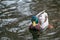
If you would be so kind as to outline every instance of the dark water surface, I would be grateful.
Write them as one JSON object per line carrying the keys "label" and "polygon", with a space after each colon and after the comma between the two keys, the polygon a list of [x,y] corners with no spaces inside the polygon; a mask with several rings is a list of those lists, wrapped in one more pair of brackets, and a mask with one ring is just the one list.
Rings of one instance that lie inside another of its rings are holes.
{"label": "dark water surface", "polygon": [[[60,40],[60,1],[58,0],[2,0],[4,1],[0,1],[0,40]],[[31,15],[35,15],[43,10],[47,10],[45,11],[47,12],[49,16],[49,20],[50,24],[51,24],[55,27],[52,29],[47,30],[42,33],[37,32],[39,33],[36,32],[38,31],[31,31],[27,28],[30,28],[28,26],[30,25],[28,25],[30,22]],[[31,34],[31,32],[32,32],[32,33]]]}

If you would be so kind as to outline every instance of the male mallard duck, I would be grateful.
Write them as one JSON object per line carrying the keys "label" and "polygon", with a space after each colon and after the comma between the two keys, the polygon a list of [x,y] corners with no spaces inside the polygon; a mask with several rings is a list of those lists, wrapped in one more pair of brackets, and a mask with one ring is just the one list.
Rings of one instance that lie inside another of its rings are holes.
{"label": "male mallard duck", "polygon": [[[29,29],[34,30],[42,31],[40,30],[42,30],[40,26],[38,18],[36,16],[32,16],[31,20],[32,22],[32,23],[29,27]],[[51,28],[53,28],[53,26],[49,24],[48,26],[49,30]]]}

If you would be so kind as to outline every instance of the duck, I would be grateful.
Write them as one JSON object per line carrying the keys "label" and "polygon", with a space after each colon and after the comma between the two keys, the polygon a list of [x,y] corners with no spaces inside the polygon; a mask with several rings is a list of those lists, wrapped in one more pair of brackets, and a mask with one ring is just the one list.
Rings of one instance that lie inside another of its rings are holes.
{"label": "duck", "polygon": [[[36,16],[32,16],[31,20],[32,24],[29,26],[29,30],[33,30],[42,31],[41,26],[40,28],[39,20]],[[52,29],[53,27],[53,25],[49,24],[47,29]]]}
{"label": "duck", "polygon": [[33,15],[31,18],[31,22],[32,22],[30,26],[29,27],[30,30],[39,30],[39,31],[47,29],[53,29],[55,27],[53,25],[49,24],[48,23],[48,27],[43,29],[39,26],[41,26],[41,24],[39,20],[38,16],[42,14],[40,13],[44,13],[45,11],[44,9],[43,11],[37,14],[38,15]]}

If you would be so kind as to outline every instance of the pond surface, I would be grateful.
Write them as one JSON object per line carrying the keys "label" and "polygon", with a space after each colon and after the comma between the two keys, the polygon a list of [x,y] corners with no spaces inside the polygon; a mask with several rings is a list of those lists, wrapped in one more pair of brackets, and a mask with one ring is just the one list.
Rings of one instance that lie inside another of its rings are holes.
{"label": "pond surface", "polygon": [[[55,1],[53,0],[46,0],[48,1],[44,0],[34,0],[36,1],[32,0],[16,0],[10,1],[6,0],[8,1],[2,1],[0,4],[0,10],[1,8],[0,15],[0,40],[60,40],[60,21],[59,16],[60,18],[59,14],[60,16],[60,9],[59,6],[60,8],[59,3],[60,1],[56,0]],[[31,15],[35,15],[43,10],[47,10],[45,11],[47,12],[49,16],[49,20],[50,24],[51,24],[55,27],[52,29],[47,30],[42,33],[38,33],[37,35],[37,31],[32,31],[32,34],[31,31],[27,28],[29,28],[29,24],[31,21],[30,22]],[[38,35],[39,34],[41,35]]]}

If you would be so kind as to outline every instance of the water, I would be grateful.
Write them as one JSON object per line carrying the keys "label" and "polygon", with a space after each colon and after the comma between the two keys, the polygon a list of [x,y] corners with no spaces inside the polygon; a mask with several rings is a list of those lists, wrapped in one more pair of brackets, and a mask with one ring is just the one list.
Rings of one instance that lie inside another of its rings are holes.
{"label": "water", "polygon": [[[55,1],[54,0],[47,0],[46,2],[45,0],[13,0],[13,1],[3,1],[0,3],[0,5],[1,6],[0,9],[2,10],[0,11],[0,40],[60,40],[60,19],[59,18],[60,16],[59,15],[60,15],[60,8],[59,8],[60,6],[59,6],[59,1],[58,0],[55,0]],[[53,29],[46,30],[45,32],[41,33],[37,31],[32,31],[28,29],[30,27],[28,27],[29,26],[29,24],[31,21],[30,21],[31,16],[30,15],[35,15],[43,10],[46,9],[47,14],[48,13],[49,16],[49,22],[50,22],[50,24],[52,24],[55,27]],[[2,5],[1,3],[3,3]],[[5,4],[3,5],[3,4]]]}

